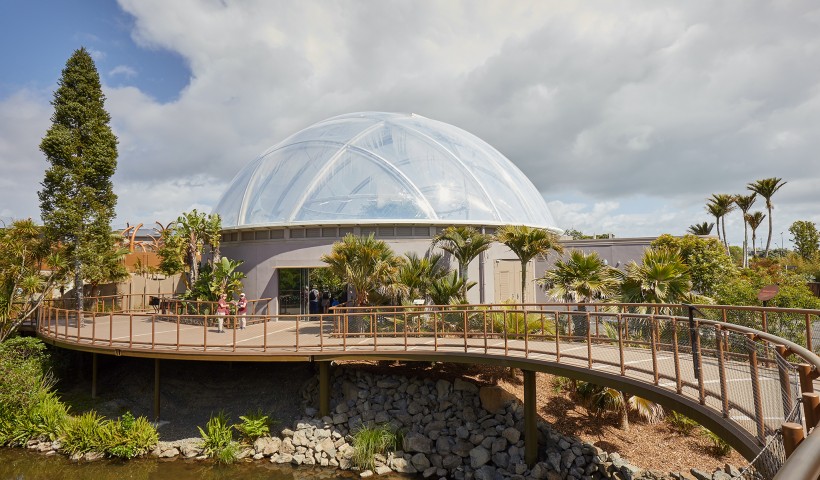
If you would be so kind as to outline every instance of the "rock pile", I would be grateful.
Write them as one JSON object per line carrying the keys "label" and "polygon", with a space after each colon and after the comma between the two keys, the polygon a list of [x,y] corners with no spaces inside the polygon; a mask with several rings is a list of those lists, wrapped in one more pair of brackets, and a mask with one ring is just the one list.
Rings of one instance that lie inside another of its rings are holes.
{"label": "rock pile", "polygon": [[[302,391],[305,416],[289,428],[282,429],[278,437],[262,437],[240,451],[239,458],[264,459],[273,463],[354,469],[353,433],[363,425],[389,424],[402,438],[398,451],[375,456],[375,469],[360,472],[361,477],[392,472],[420,475],[425,478],[467,480],[536,479],[559,480],[598,480],[603,479],[634,480],[731,480],[740,477],[738,470],[728,465],[710,474],[693,469],[690,476],[680,473],[666,474],[642,470],[614,453],[609,453],[575,437],[562,435],[543,422],[539,423],[539,461],[530,470],[524,462],[524,409],[512,396],[499,387],[478,387],[473,383],[459,379],[453,381],[374,375],[358,370],[336,369],[334,373],[330,415],[319,418],[317,409],[318,379],[308,381]],[[152,452],[155,457],[204,459],[200,439],[193,438],[169,442],[160,442]],[[61,445],[34,441],[27,447],[45,452],[55,452]]]}

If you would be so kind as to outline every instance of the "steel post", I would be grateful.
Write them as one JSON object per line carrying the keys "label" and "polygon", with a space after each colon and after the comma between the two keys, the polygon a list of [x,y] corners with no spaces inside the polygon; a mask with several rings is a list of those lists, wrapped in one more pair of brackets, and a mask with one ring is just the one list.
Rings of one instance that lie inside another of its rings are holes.
{"label": "steel post", "polygon": [[523,370],[524,376],[524,412],[525,430],[524,434],[525,448],[525,461],[529,468],[534,466],[537,460],[538,446],[537,416],[536,411],[536,391],[535,372],[530,370]]}

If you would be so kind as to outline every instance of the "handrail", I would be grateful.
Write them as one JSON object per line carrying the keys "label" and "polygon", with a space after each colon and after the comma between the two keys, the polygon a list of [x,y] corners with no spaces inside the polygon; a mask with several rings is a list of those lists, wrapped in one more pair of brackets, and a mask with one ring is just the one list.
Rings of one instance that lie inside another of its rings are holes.
{"label": "handrail", "polygon": [[[685,306],[642,304],[521,304],[386,307],[337,307],[329,314],[280,315],[258,314],[243,316],[252,332],[238,332],[237,315],[187,314],[178,310],[163,314],[143,311],[101,314],[88,311],[78,318],[76,310],[58,308],[49,303],[41,308],[38,334],[62,345],[120,354],[155,355],[168,357],[253,358],[294,355],[335,355],[416,358],[422,355],[459,361],[464,355],[473,360],[487,358],[518,365],[524,362],[561,366],[558,370],[629,385],[684,407],[735,441],[747,458],[779,430],[780,422],[789,422],[800,393],[809,391],[820,374],[820,357],[800,343],[757,329],[712,319],[673,315],[686,311]],[[814,432],[793,453],[804,458],[808,452],[820,459],[820,442]],[[799,313],[806,316],[809,329],[820,317],[820,311],[767,308],[767,312]],[[794,362],[806,364],[798,382]],[[215,334],[221,323],[230,335]],[[781,478],[817,480],[813,477],[789,476]],[[793,456],[784,463],[795,468]],[[645,307],[646,313],[634,310]]]}
{"label": "handrail", "polygon": [[815,480],[820,479],[820,427],[815,427],[813,432],[806,438],[802,442],[777,473],[773,480]]}

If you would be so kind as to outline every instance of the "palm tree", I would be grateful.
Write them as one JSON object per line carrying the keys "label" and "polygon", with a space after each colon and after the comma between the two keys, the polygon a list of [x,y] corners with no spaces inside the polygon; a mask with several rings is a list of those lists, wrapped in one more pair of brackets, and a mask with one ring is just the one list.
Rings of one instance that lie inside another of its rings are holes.
{"label": "palm tree", "polygon": [[650,423],[657,422],[665,416],[662,406],[644,398],[635,396],[628,396],[616,389],[585,382],[581,382],[576,389],[576,394],[588,411],[598,416],[607,411],[618,412],[620,422],[619,429],[628,430],[629,425],[628,414],[630,410],[634,411],[642,418]]}
{"label": "palm tree", "polygon": [[742,212],[744,224],[743,260],[742,264],[743,268],[748,268],[748,234],[747,229],[748,223],[746,219],[748,212],[756,200],[756,194],[752,193],[751,195],[735,195],[735,203]]}
{"label": "palm tree", "polygon": [[682,259],[679,252],[673,249],[661,248],[657,249],[653,248],[645,251],[640,265],[633,261],[628,264],[624,272],[614,270],[614,274],[621,280],[620,291],[620,301],[624,303],[677,303],[692,298],[692,284],[688,268]]}
{"label": "palm tree", "polygon": [[432,254],[426,257],[421,257],[414,252],[406,253],[406,258],[399,267],[397,274],[397,281],[405,287],[407,293],[406,298],[410,300],[418,298],[425,298],[429,295],[431,286],[437,280],[447,275],[447,270],[442,261],[443,255],[438,253]]}
{"label": "palm tree", "polygon": [[[729,254],[729,250],[725,227],[725,216],[735,209],[735,199],[734,195],[726,194],[713,194],[711,198],[707,200],[710,205],[715,205],[715,209],[719,214],[720,218],[723,220],[720,225],[721,228],[722,226],[723,240],[728,256]],[[711,207],[706,208],[711,212]]]}
{"label": "palm tree", "polygon": [[522,269],[521,286],[521,302],[526,303],[525,293],[526,289],[527,265],[534,258],[539,257],[544,258],[551,251],[561,254],[563,250],[557,235],[545,229],[522,226],[505,225],[498,229],[495,236],[497,241],[507,246],[520,260]]}
{"label": "palm tree", "polygon": [[432,239],[432,247],[437,246],[454,257],[457,261],[459,265],[459,278],[464,280],[462,287],[462,297],[466,299],[466,295],[468,282],[467,275],[467,269],[470,262],[483,252],[490,248],[492,241],[492,236],[481,233],[472,227],[466,226],[451,226],[446,228]]}
{"label": "palm tree", "polygon": [[753,256],[757,256],[756,243],[756,230],[762,222],[766,215],[759,211],[750,214],[746,214],[745,218],[749,225],[752,231]]}
{"label": "palm tree", "polygon": [[395,279],[401,260],[384,241],[375,239],[373,233],[367,237],[361,237],[348,234],[339,242],[334,243],[331,253],[321,257],[333,273],[353,287],[356,294],[355,306],[367,305],[369,300],[374,294],[394,294]]}
{"label": "palm tree", "polygon": [[[609,297],[616,292],[617,282],[611,270],[596,252],[585,253],[574,249],[570,254],[568,259],[557,261],[553,269],[546,272],[544,276],[536,281],[539,285],[546,287],[550,296],[572,302],[584,303]],[[573,320],[575,335],[580,336],[586,336],[588,326],[585,315],[574,315]],[[586,311],[586,307],[582,305],[577,310]]]}
{"label": "palm tree", "polygon": [[715,224],[718,238],[719,242],[722,238],[720,231],[720,221],[723,214],[719,206],[711,202],[707,202],[706,209],[708,213],[714,216],[716,220]]}
{"label": "palm tree", "polygon": [[461,294],[462,290],[466,291],[474,286],[476,282],[469,282],[465,283],[463,278],[459,278],[456,272],[451,272],[432,282],[430,286],[430,296],[434,305],[447,305],[455,303],[461,303],[466,302],[465,297]]}
{"label": "palm tree", "polygon": [[691,225],[690,226],[687,231],[692,234],[702,236],[711,235],[712,230],[715,224],[714,223],[702,222],[704,223]]}
{"label": "palm tree", "polygon": [[768,234],[765,255],[767,258],[770,248],[772,233],[772,213],[773,205],[771,201],[772,196],[783,186],[788,182],[782,182],[782,178],[773,177],[771,178],[762,179],[747,185],[747,189],[748,189],[762,196],[766,201],[766,205],[768,212],[769,221],[768,222]]}

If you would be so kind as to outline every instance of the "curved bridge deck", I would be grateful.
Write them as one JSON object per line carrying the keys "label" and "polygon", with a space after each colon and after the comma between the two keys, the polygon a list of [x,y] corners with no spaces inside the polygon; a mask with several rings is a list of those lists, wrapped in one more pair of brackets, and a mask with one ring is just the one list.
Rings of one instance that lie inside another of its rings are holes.
{"label": "curved bridge deck", "polygon": [[[474,306],[425,309],[414,307],[375,311],[351,309],[332,315],[296,316],[248,315],[246,329],[239,329],[239,316],[222,317],[225,332],[218,332],[218,316],[145,313],[84,313],[79,321],[76,311],[46,307],[41,313],[37,333],[56,345],[107,354],[179,359],[270,361],[328,360],[348,358],[399,359],[493,363],[536,371],[546,371],[607,385],[652,399],[692,417],[722,436],[750,460],[761,452],[762,446],[778,435],[783,422],[803,423],[800,406],[801,393],[813,388],[820,361],[809,349],[760,331],[717,321],[668,315],[628,313],[611,311],[567,312],[548,306]],[[809,370],[801,373],[797,364],[808,364]]]}

